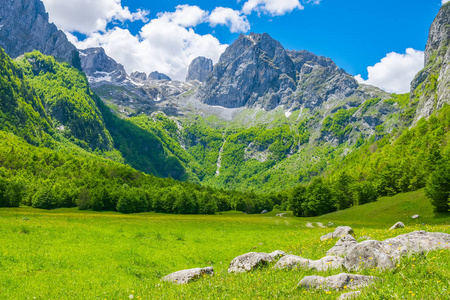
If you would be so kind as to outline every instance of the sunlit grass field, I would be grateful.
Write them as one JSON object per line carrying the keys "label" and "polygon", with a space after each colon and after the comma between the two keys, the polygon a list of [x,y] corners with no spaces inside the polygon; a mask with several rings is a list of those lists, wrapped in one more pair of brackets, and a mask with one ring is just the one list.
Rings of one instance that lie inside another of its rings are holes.
{"label": "sunlit grass field", "polygon": [[[356,239],[366,235],[376,239],[384,239],[419,229],[450,233],[450,215],[433,216],[431,207],[421,191],[388,198],[382,198],[377,202],[321,217],[308,219],[294,218],[289,212],[284,218],[276,217],[276,211],[265,215],[248,215],[236,212],[230,212],[209,216],[169,215],[149,213],[130,215],[107,212],[90,212],[67,209],[48,211],[22,207],[14,209],[0,209],[0,299],[256,299],[337,299],[343,292],[308,291],[297,288],[297,284],[306,275],[317,275],[327,276],[344,272],[340,270],[324,272],[297,270],[289,271],[275,270],[270,266],[245,274],[228,274],[227,269],[233,257],[252,251],[265,252],[280,250],[311,259],[323,258],[327,250],[335,244],[336,240],[321,242],[319,237],[334,230],[334,226],[347,225],[354,227]],[[368,270],[358,273],[374,275],[383,279],[370,288],[362,289],[362,299],[450,299],[450,251],[444,250],[405,258],[397,269],[389,271]],[[182,269],[213,266],[216,274],[212,277],[208,276],[185,286],[179,286],[159,281],[163,276]],[[393,232],[388,229],[396,221],[403,221],[407,227]],[[329,228],[319,228],[317,222],[326,224],[330,221],[335,224]],[[422,217],[415,222],[409,217],[417,212]],[[310,222],[315,228],[305,227]]]}

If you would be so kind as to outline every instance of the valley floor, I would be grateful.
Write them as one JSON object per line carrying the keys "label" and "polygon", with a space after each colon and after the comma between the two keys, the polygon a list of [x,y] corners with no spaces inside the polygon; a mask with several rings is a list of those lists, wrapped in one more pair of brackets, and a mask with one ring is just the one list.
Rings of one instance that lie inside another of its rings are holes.
{"label": "valley floor", "polygon": [[[150,213],[129,215],[107,212],[87,212],[74,209],[62,209],[47,211],[23,207],[12,209],[0,208],[0,299],[256,299],[337,299],[342,292],[305,291],[296,286],[304,276],[311,275],[330,276],[344,271],[338,270],[323,272],[300,270],[274,270],[271,266],[246,274],[228,274],[227,269],[233,257],[249,252],[270,252],[278,250],[311,259],[320,259],[335,244],[336,240],[320,241],[320,237],[334,229],[321,226],[333,222],[333,226],[346,225],[353,226],[357,240],[366,235],[374,239],[385,239],[416,230],[436,231],[450,233],[450,215],[434,216],[428,201],[420,191],[389,198],[382,198],[378,202],[315,218],[304,219],[292,217],[291,212],[277,217],[278,211],[263,215],[250,215],[234,212],[221,213],[213,216],[195,215],[169,215]],[[404,258],[397,269],[388,271],[368,270],[358,273],[378,276],[383,279],[370,288],[362,289],[362,299],[445,299],[450,297],[450,251],[443,250]],[[214,266],[215,275],[184,286],[177,286],[159,281],[164,276],[179,269]],[[394,221],[404,221],[406,228],[395,231],[388,231]],[[415,222],[409,217],[416,212],[422,216]]]}

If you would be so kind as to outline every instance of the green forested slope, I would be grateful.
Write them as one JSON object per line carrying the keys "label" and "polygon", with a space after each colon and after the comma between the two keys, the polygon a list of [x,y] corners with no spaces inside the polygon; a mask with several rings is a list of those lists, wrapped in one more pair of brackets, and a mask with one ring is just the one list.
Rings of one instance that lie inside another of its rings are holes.
{"label": "green forested slope", "polygon": [[[157,125],[154,132],[142,129],[132,122],[120,118],[111,112],[90,90],[84,74],[37,52],[27,54],[16,64],[0,49],[0,94],[1,98],[0,163],[0,206],[15,206],[25,204],[40,208],[52,208],[77,206],[81,209],[116,210],[127,213],[153,210],[158,212],[179,213],[213,213],[219,210],[237,209],[251,213],[272,208],[273,204],[270,200],[260,196],[215,190],[173,180],[159,178],[134,170],[130,165],[157,176],[187,179],[189,175],[178,158],[170,152],[178,149],[168,146],[167,129]],[[159,123],[164,124],[170,120],[160,119]],[[184,163],[189,164],[191,159],[186,158]]]}
{"label": "green forested slope", "polygon": [[31,85],[24,78],[23,70],[15,64],[5,53],[0,47],[0,130],[6,130],[14,133],[22,137],[32,144],[38,144],[49,138],[48,135],[52,133],[51,121],[44,108],[40,98],[35,92]]}

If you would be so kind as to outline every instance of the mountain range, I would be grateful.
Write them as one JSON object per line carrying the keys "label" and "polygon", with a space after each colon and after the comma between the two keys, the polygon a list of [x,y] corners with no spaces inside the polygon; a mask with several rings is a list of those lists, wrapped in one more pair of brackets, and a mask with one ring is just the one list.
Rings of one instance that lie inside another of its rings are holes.
{"label": "mountain range", "polygon": [[[15,113],[2,96],[2,130],[14,133],[34,145],[44,146],[64,141],[95,155],[128,165],[146,173],[228,190],[275,192],[289,189],[323,174],[335,175],[335,167],[342,164],[350,166],[350,161],[365,151],[392,144],[404,133],[442,110],[449,101],[449,30],[450,6],[444,4],[432,25],[426,50],[425,67],[411,83],[411,93],[402,95],[389,94],[376,87],[360,84],[330,59],[305,51],[288,50],[266,33],[242,35],[227,48],[215,65],[209,58],[200,57],[192,60],[186,81],[175,81],[156,71],[149,74],[137,71],[127,74],[124,67],[106,54],[103,48],[76,49],[49,19],[41,0],[2,0],[0,14],[0,45],[4,50],[1,58],[8,67],[23,83],[12,88],[14,96],[24,94],[16,106],[22,109]],[[10,64],[6,54],[16,60]]]}

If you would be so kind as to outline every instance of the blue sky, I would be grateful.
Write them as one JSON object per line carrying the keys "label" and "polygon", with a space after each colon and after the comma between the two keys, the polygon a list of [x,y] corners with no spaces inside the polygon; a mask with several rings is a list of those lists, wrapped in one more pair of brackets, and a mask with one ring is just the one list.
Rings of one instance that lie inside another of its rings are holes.
{"label": "blue sky", "polygon": [[[237,38],[240,33],[256,32],[261,33],[266,32],[279,41],[288,49],[309,51],[332,58],[341,67],[352,75],[362,74],[362,78],[367,79],[368,73],[367,67],[373,66],[384,61],[391,68],[402,59],[401,65],[410,64],[408,71],[403,72],[413,74],[421,67],[418,63],[425,48],[429,29],[442,4],[442,0],[349,0],[345,1],[327,0],[209,0],[191,1],[168,0],[156,1],[130,0],[97,0],[94,9],[90,0],[43,0],[50,14],[50,18],[57,26],[66,31],[70,38],[78,47],[103,46],[109,55],[125,65],[127,72],[141,67],[146,73],[157,69],[168,74],[176,79],[181,79],[189,62],[198,54],[211,57],[216,61],[223,50]],[[372,71],[372,78],[383,76],[375,67]],[[227,8],[214,15],[217,21],[213,23],[213,14],[218,7]],[[380,84],[373,78],[369,83],[383,86],[383,79]],[[177,42],[176,38],[182,39],[186,47]],[[190,19],[195,13],[199,14],[196,19]],[[179,28],[172,27],[174,21]],[[385,82],[393,81],[386,77]],[[400,75],[391,73],[391,77]],[[406,48],[411,48],[407,54]],[[402,89],[406,89],[408,82]]]}
{"label": "blue sky", "polygon": [[[295,10],[283,16],[272,17],[264,14],[259,17],[255,12],[248,17],[251,25],[251,32],[261,33],[266,32],[279,41],[288,49],[299,50],[306,50],[332,58],[338,65],[353,75],[361,74],[367,77],[367,67],[379,62],[387,53],[392,52],[404,53],[406,48],[413,48],[417,50],[425,50],[430,25],[441,7],[441,0],[348,0],[344,1],[328,0],[322,0],[319,5],[311,4],[303,4],[305,8],[301,10]],[[226,2],[226,6],[238,10],[243,4],[236,1],[177,1],[173,0],[157,1],[122,0],[122,4],[129,7],[133,11],[139,8],[150,10],[150,18],[155,18],[157,13],[165,11],[173,11],[176,6],[180,4],[196,5],[210,11]],[[233,34],[225,27],[213,29],[206,25],[198,28],[198,33],[210,33],[214,31],[214,35],[223,43],[229,44],[233,42],[239,34]],[[143,23],[129,24],[131,32],[138,33]]]}

